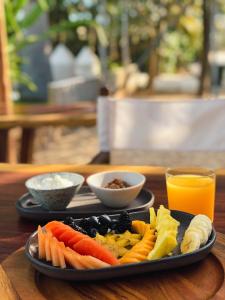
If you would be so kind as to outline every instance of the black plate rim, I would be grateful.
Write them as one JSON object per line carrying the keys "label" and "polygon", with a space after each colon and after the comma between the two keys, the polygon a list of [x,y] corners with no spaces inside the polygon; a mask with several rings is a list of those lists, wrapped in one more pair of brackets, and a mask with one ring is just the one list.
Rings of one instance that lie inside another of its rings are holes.
{"label": "black plate rim", "polygon": [[[37,234],[37,231],[33,232],[29,237],[26,243],[25,248],[25,254],[31,262],[34,267],[37,266],[53,271],[57,270],[57,273],[64,275],[69,273],[74,274],[97,274],[107,272],[111,269],[113,273],[116,270],[132,269],[132,267],[142,267],[151,265],[155,265],[162,262],[180,261],[184,258],[189,258],[197,256],[200,253],[205,251],[203,250],[211,249],[214,244],[216,240],[216,231],[213,225],[212,227],[212,231],[210,236],[206,244],[199,249],[193,252],[185,254],[174,255],[172,256],[154,260],[141,262],[137,263],[131,263],[126,265],[112,266],[99,269],[83,270],[78,270],[70,268],[62,269],[49,265],[37,259],[30,255],[29,248],[30,242],[33,237]],[[181,211],[175,210],[171,210],[171,212],[178,213],[182,215],[187,215],[190,217],[194,217],[194,215]],[[109,216],[115,217],[117,215],[115,214]]]}
{"label": "black plate rim", "polygon": [[[17,200],[15,205],[18,213],[21,216],[28,219],[44,221],[45,220],[51,220],[47,218],[52,214],[52,218],[63,218],[69,215],[76,214],[75,209],[73,210],[68,211],[64,210],[48,210],[43,208],[43,212],[34,211],[30,211],[22,206],[21,203],[26,196],[31,194],[28,192],[26,193],[25,193]],[[146,188],[142,188],[139,194],[142,192],[149,194],[150,197],[148,201],[147,201],[142,205],[135,208],[128,208],[124,207],[120,208],[116,208],[113,212],[113,208],[106,207],[106,211],[111,209],[114,214],[118,214],[122,212],[125,209],[129,211],[131,213],[136,212],[140,212],[145,209],[153,206],[155,201],[155,196],[153,192],[150,189]],[[85,215],[90,216],[91,212],[86,214],[85,211],[84,213],[80,213],[80,217],[78,213],[76,217],[78,219],[85,216]],[[87,187],[89,186],[85,186],[83,187]],[[39,215],[41,214],[42,216]]]}

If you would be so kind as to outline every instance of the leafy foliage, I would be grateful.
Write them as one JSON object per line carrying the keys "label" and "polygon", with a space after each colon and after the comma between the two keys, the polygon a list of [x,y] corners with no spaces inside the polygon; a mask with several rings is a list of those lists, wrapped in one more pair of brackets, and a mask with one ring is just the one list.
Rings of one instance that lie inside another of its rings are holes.
{"label": "leafy foliage", "polygon": [[[142,69],[148,70],[149,66],[150,56],[156,51],[159,58],[159,70],[163,72],[174,72],[179,69],[184,69],[191,62],[195,61],[199,58],[202,45],[202,0],[127,0],[125,6],[123,0],[44,0],[32,1],[32,7],[27,14],[25,7],[30,4],[32,0],[5,0],[9,40],[9,51],[11,58],[11,69],[14,82],[20,82],[24,83],[33,89],[34,87],[26,74],[21,74],[20,69],[21,61],[17,54],[19,50],[26,46],[46,37],[50,37],[54,45],[60,42],[64,43],[71,49],[73,53],[77,53],[82,46],[88,43],[94,49],[98,52],[98,40],[105,47],[107,47],[110,65],[120,65],[123,58],[123,46],[124,44],[123,35],[127,33],[122,30],[123,15],[125,9],[128,16],[128,30],[127,35],[129,42],[132,61],[137,62]],[[50,30],[41,36],[25,36],[24,31],[35,23],[44,11],[49,13]],[[225,11],[224,0],[217,0],[221,11]]]}
{"label": "leafy foliage", "polygon": [[103,29],[95,20],[82,18],[78,20],[68,20],[68,15],[56,22],[54,22],[48,31],[42,35],[26,35],[25,33],[26,29],[31,28],[44,12],[52,13],[57,5],[57,7],[65,7],[67,1],[43,0],[32,1],[28,0],[6,0],[5,3],[6,18],[8,35],[8,48],[10,59],[10,65],[11,77],[13,84],[24,84],[31,90],[35,90],[36,87],[27,74],[21,71],[21,63],[30,63],[27,61],[23,61],[19,55],[19,51],[25,47],[46,38],[51,37],[52,40],[58,42],[57,35],[70,32],[82,26],[86,28],[90,27],[95,31],[100,42],[105,45],[107,44],[105,33]]}

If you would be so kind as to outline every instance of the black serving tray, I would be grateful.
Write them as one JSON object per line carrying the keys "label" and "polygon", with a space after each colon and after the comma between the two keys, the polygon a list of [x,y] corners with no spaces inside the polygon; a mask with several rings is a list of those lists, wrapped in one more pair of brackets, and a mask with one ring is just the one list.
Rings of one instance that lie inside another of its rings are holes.
{"label": "black serving tray", "polygon": [[154,201],[154,196],[151,191],[143,188],[134,201],[128,206],[124,208],[111,208],[104,206],[91,190],[88,186],[83,186],[78,193],[73,199],[67,208],[63,210],[58,211],[48,210],[35,203],[35,201],[31,194],[28,193],[23,195],[16,203],[16,208],[18,212],[22,217],[33,220],[40,221],[60,220],[65,218],[67,216],[71,216],[75,218],[79,218],[86,217],[93,215],[110,214],[116,214],[121,212],[125,209],[129,212],[133,212],[143,210],[147,210],[153,205]]}
{"label": "black serving tray", "polygon": [[[70,268],[62,269],[55,267],[44,261],[39,260],[37,257],[37,231],[31,235],[26,244],[25,254],[35,269],[48,276],[64,280],[79,281],[89,281],[102,280],[122,277],[135,276],[138,274],[169,269],[176,268],[192,264],[203,259],[207,256],[216,240],[216,233],[214,228],[205,246],[201,247],[200,249],[188,254],[180,254],[179,246],[184,234],[184,233],[194,215],[179,211],[171,211],[171,215],[180,222],[178,234],[178,247],[173,251],[173,255],[165,258],[149,261],[118,266],[114,266],[105,268],[88,270],[79,270]],[[132,213],[130,214],[132,219],[137,219],[149,222],[149,213],[145,211]],[[118,216],[113,215],[113,219]]]}

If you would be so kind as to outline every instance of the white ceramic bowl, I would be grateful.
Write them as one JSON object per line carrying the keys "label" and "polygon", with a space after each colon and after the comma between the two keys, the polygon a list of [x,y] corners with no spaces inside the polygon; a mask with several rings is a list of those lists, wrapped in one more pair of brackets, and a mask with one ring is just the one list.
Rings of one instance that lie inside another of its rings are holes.
{"label": "white ceramic bowl", "polygon": [[[134,200],[141,190],[144,184],[146,179],[144,175],[135,172],[121,171],[110,171],[106,172],[97,173],[92,175],[87,178],[87,183],[91,189],[93,191],[103,204],[109,207],[116,208],[126,207]],[[120,189],[115,189],[105,188],[103,187],[107,184],[115,179],[119,179],[124,181],[128,183],[129,187],[124,188]]]}
{"label": "white ceramic bowl", "polygon": [[[78,192],[84,181],[84,177],[79,174],[67,172],[58,172],[56,173],[48,173],[35,176],[32,177],[25,182],[26,187],[34,198],[40,205],[49,210],[64,210],[71,201],[74,195]],[[71,183],[71,185],[64,187],[59,187],[55,186],[47,188],[41,185],[43,184],[43,180],[51,178],[55,176],[55,175],[59,175],[61,178],[69,180]]]}

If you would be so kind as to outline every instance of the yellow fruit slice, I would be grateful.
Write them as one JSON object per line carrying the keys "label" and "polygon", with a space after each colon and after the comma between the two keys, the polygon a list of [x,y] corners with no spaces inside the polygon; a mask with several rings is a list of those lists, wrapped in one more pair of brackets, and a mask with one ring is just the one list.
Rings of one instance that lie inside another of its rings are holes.
{"label": "yellow fruit slice", "polygon": [[99,243],[105,247],[111,252],[113,253],[115,257],[120,257],[124,255],[130,248],[136,244],[141,240],[142,236],[141,234],[136,234],[132,233],[127,230],[127,231],[121,234],[109,233],[104,236],[101,235],[97,233],[95,240]]}
{"label": "yellow fruit slice", "polygon": [[165,218],[165,215],[170,215],[170,210],[166,209],[163,205],[160,205],[160,207],[157,212],[156,223],[156,229],[158,225],[162,219],[163,218]]}
{"label": "yellow fruit slice", "polygon": [[212,225],[211,221],[207,216],[203,215],[199,214],[201,215],[196,215],[191,221],[186,231],[185,232],[181,245],[181,251],[183,254],[192,252],[200,248],[201,245],[205,245],[207,242],[212,230]]}
{"label": "yellow fruit slice", "polygon": [[153,228],[157,227],[156,226],[156,215],[155,210],[152,206],[149,210],[150,216],[150,223]]}
{"label": "yellow fruit slice", "polygon": [[177,245],[177,239],[176,239],[178,231],[178,226],[181,224],[170,215],[170,210],[166,209],[163,205],[161,205],[157,212],[156,221],[156,226],[157,236],[155,244],[153,248],[149,253],[147,258],[150,260],[155,259],[159,259],[163,257],[171,254],[171,253]]}
{"label": "yellow fruit slice", "polygon": [[200,248],[201,243],[200,242],[200,237],[198,232],[188,231],[189,232],[185,232],[185,234],[181,244],[181,253],[183,254],[192,252]]}
{"label": "yellow fruit slice", "polygon": [[174,250],[174,249],[177,245],[177,242],[176,237],[167,235],[166,231],[160,238],[161,239],[157,239],[156,243],[152,251],[149,253],[148,258],[150,260],[160,259],[161,258],[167,255]]}
{"label": "yellow fruit slice", "polygon": [[147,227],[147,223],[146,223],[143,221],[138,220],[134,220],[133,222],[132,220],[132,227],[134,231],[142,235],[142,237],[145,233],[145,231]]}
{"label": "yellow fruit slice", "polygon": [[153,248],[156,237],[155,236],[154,231],[149,224],[146,224],[146,228],[145,233],[141,241],[140,241],[129,250],[124,255],[120,260],[120,262],[121,264],[132,263],[140,262],[146,260],[148,254],[151,249]]}

